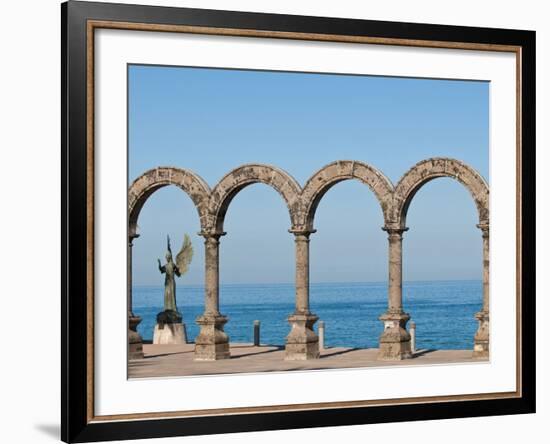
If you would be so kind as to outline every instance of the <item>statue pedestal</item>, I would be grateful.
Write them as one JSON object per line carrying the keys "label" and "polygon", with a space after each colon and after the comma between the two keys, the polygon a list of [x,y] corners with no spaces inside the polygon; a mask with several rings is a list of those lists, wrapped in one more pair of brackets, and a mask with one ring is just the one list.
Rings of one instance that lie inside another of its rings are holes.
{"label": "statue pedestal", "polygon": [[169,323],[161,324],[157,323],[155,326],[153,340],[153,344],[165,344],[169,345],[182,344],[187,344],[187,338],[186,327],[184,323]]}
{"label": "statue pedestal", "polygon": [[153,344],[186,344],[187,342],[186,326],[182,321],[182,316],[179,312],[172,310],[167,310],[157,314],[157,323],[155,326],[153,338]]}

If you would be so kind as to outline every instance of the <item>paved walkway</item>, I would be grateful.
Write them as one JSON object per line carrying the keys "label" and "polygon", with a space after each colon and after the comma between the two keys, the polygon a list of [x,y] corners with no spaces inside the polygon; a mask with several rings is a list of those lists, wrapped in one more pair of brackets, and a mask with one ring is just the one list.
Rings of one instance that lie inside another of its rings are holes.
{"label": "paved walkway", "polygon": [[417,352],[413,359],[394,362],[378,361],[377,357],[378,349],[357,349],[336,347],[323,350],[320,359],[305,361],[284,361],[284,346],[262,346],[256,347],[250,344],[231,344],[231,359],[207,362],[193,361],[194,344],[174,345],[161,345],[143,344],[145,359],[129,361],[129,378],[181,376],[242,373],[266,372],[292,370],[305,370],[389,366],[400,365],[419,365],[470,362],[474,361],[471,350],[422,350]]}

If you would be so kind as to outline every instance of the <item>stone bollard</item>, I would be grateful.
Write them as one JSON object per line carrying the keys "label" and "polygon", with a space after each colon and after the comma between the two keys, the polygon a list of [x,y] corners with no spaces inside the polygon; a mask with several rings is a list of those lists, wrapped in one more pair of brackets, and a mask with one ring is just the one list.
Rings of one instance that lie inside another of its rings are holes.
{"label": "stone bollard", "polygon": [[254,346],[259,346],[260,344],[260,322],[259,320],[255,320],[253,324],[254,337],[254,341],[253,342]]}
{"label": "stone bollard", "polygon": [[323,321],[319,321],[318,326],[319,346],[319,350],[324,350],[325,348],[325,322]]}
{"label": "stone bollard", "polygon": [[411,353],[413,353],[413,355],[416,351],[416,326],[415,322],[411,321],[409,323],[409,332],[411,339]]}

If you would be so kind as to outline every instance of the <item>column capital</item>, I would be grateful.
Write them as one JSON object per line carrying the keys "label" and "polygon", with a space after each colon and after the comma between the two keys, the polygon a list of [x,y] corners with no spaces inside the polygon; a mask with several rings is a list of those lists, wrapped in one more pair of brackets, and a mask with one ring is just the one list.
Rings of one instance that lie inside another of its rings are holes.
{"label": "column capital", "polygon": [[309,239],[309,236],[317,231],[318,230],[312,229],[292,228],[288,230],[288,232],[294,234],[296,238],[297,237],[303,236]]}
{"label": "column capital", "polygon": [[484,237],[488,237],[489,235],[489,222],[482,222],[476,225],[481,231],[482,229],[482,236]]}
{"label": "column capital", "polygon": [[219,238],[227,234],[226,232],[206,231],[201,231],[197,234],[205,238],[206,242],[210,239],[215,239],[213,240],[219,241]]}
{"label": "column capital", "polygon": [[408,231],[409,229],[408,227],[390,226],[385,226],[381,228],[383,229],[382,230],[387,232],[389,236],[396,236],[394,235],[402,236],[404,232]]}
{"label": "column capital", "polygon": [[128,243],[131,248],[133,245],[133,240],[141,236],[138,234],[134,232],[135,233],[129,233],[128,238]]}

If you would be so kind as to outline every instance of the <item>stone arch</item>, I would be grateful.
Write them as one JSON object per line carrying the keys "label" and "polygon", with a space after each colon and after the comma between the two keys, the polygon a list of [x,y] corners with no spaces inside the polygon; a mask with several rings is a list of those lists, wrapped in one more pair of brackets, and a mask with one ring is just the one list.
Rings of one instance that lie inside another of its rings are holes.
{"label": "stone arch", "polygon": [[208,219],[208,203],[210,196],[210,189],[207,183],[199,176],[192,171],[173,167],[159,167],[147,171],[133,181],[129,189],[128,198],[129,236],[137,234],[137,222],[139,214],[144,204],[150,196],[152,194],[159,189],[169,185],[175,185],[186,193],[191,199],[197,209],[200,220],[201,229],[207,229]]}
{"label": "stone arch", "polygon": [[382,172],[368,164],[359,161],[341,160],[328,164],[315,173],[307,182],[302,193],[303,211],[303,219],[301,222],[307,230],[313,230],[313,225],[315,213],[319,203],[328,190],[338,183],[345,180],[357,179],[368,186],[372,190],[381,206],[385,223],[391,215],[393,191],[393,184]]}
{"label": "stone arch", "polygon": [[232,200],[240,190],[254,183],[263,183],[275,189],[281,196],[285,202],[289,211],[292,227],[299,211],[301,188],[297,181],[289,174],[283,170],[273,166],[261,164],[247,164],[234,169],[222,178],[212,191],[209,206],[209,212],[212,219],[211,226],[215,228],[216,232],[223,232],[223,226],[226,212]]}
{"label": "stone arch", "polygon": [[431,158],[422,161],[413,166],[400,180],[395,189],[394,197],[393,212],[391,218],[391,222],[401,228],[405,228],[407,212],[413,197],[423,185],[432,180],[439,177],[447,177],[454,178],[467,188],[475,202],[478,211],[479,225],[488,225],[489,221],[489,188],[486,182],[481,175],[472,168],[458,160],[449,158]]}

